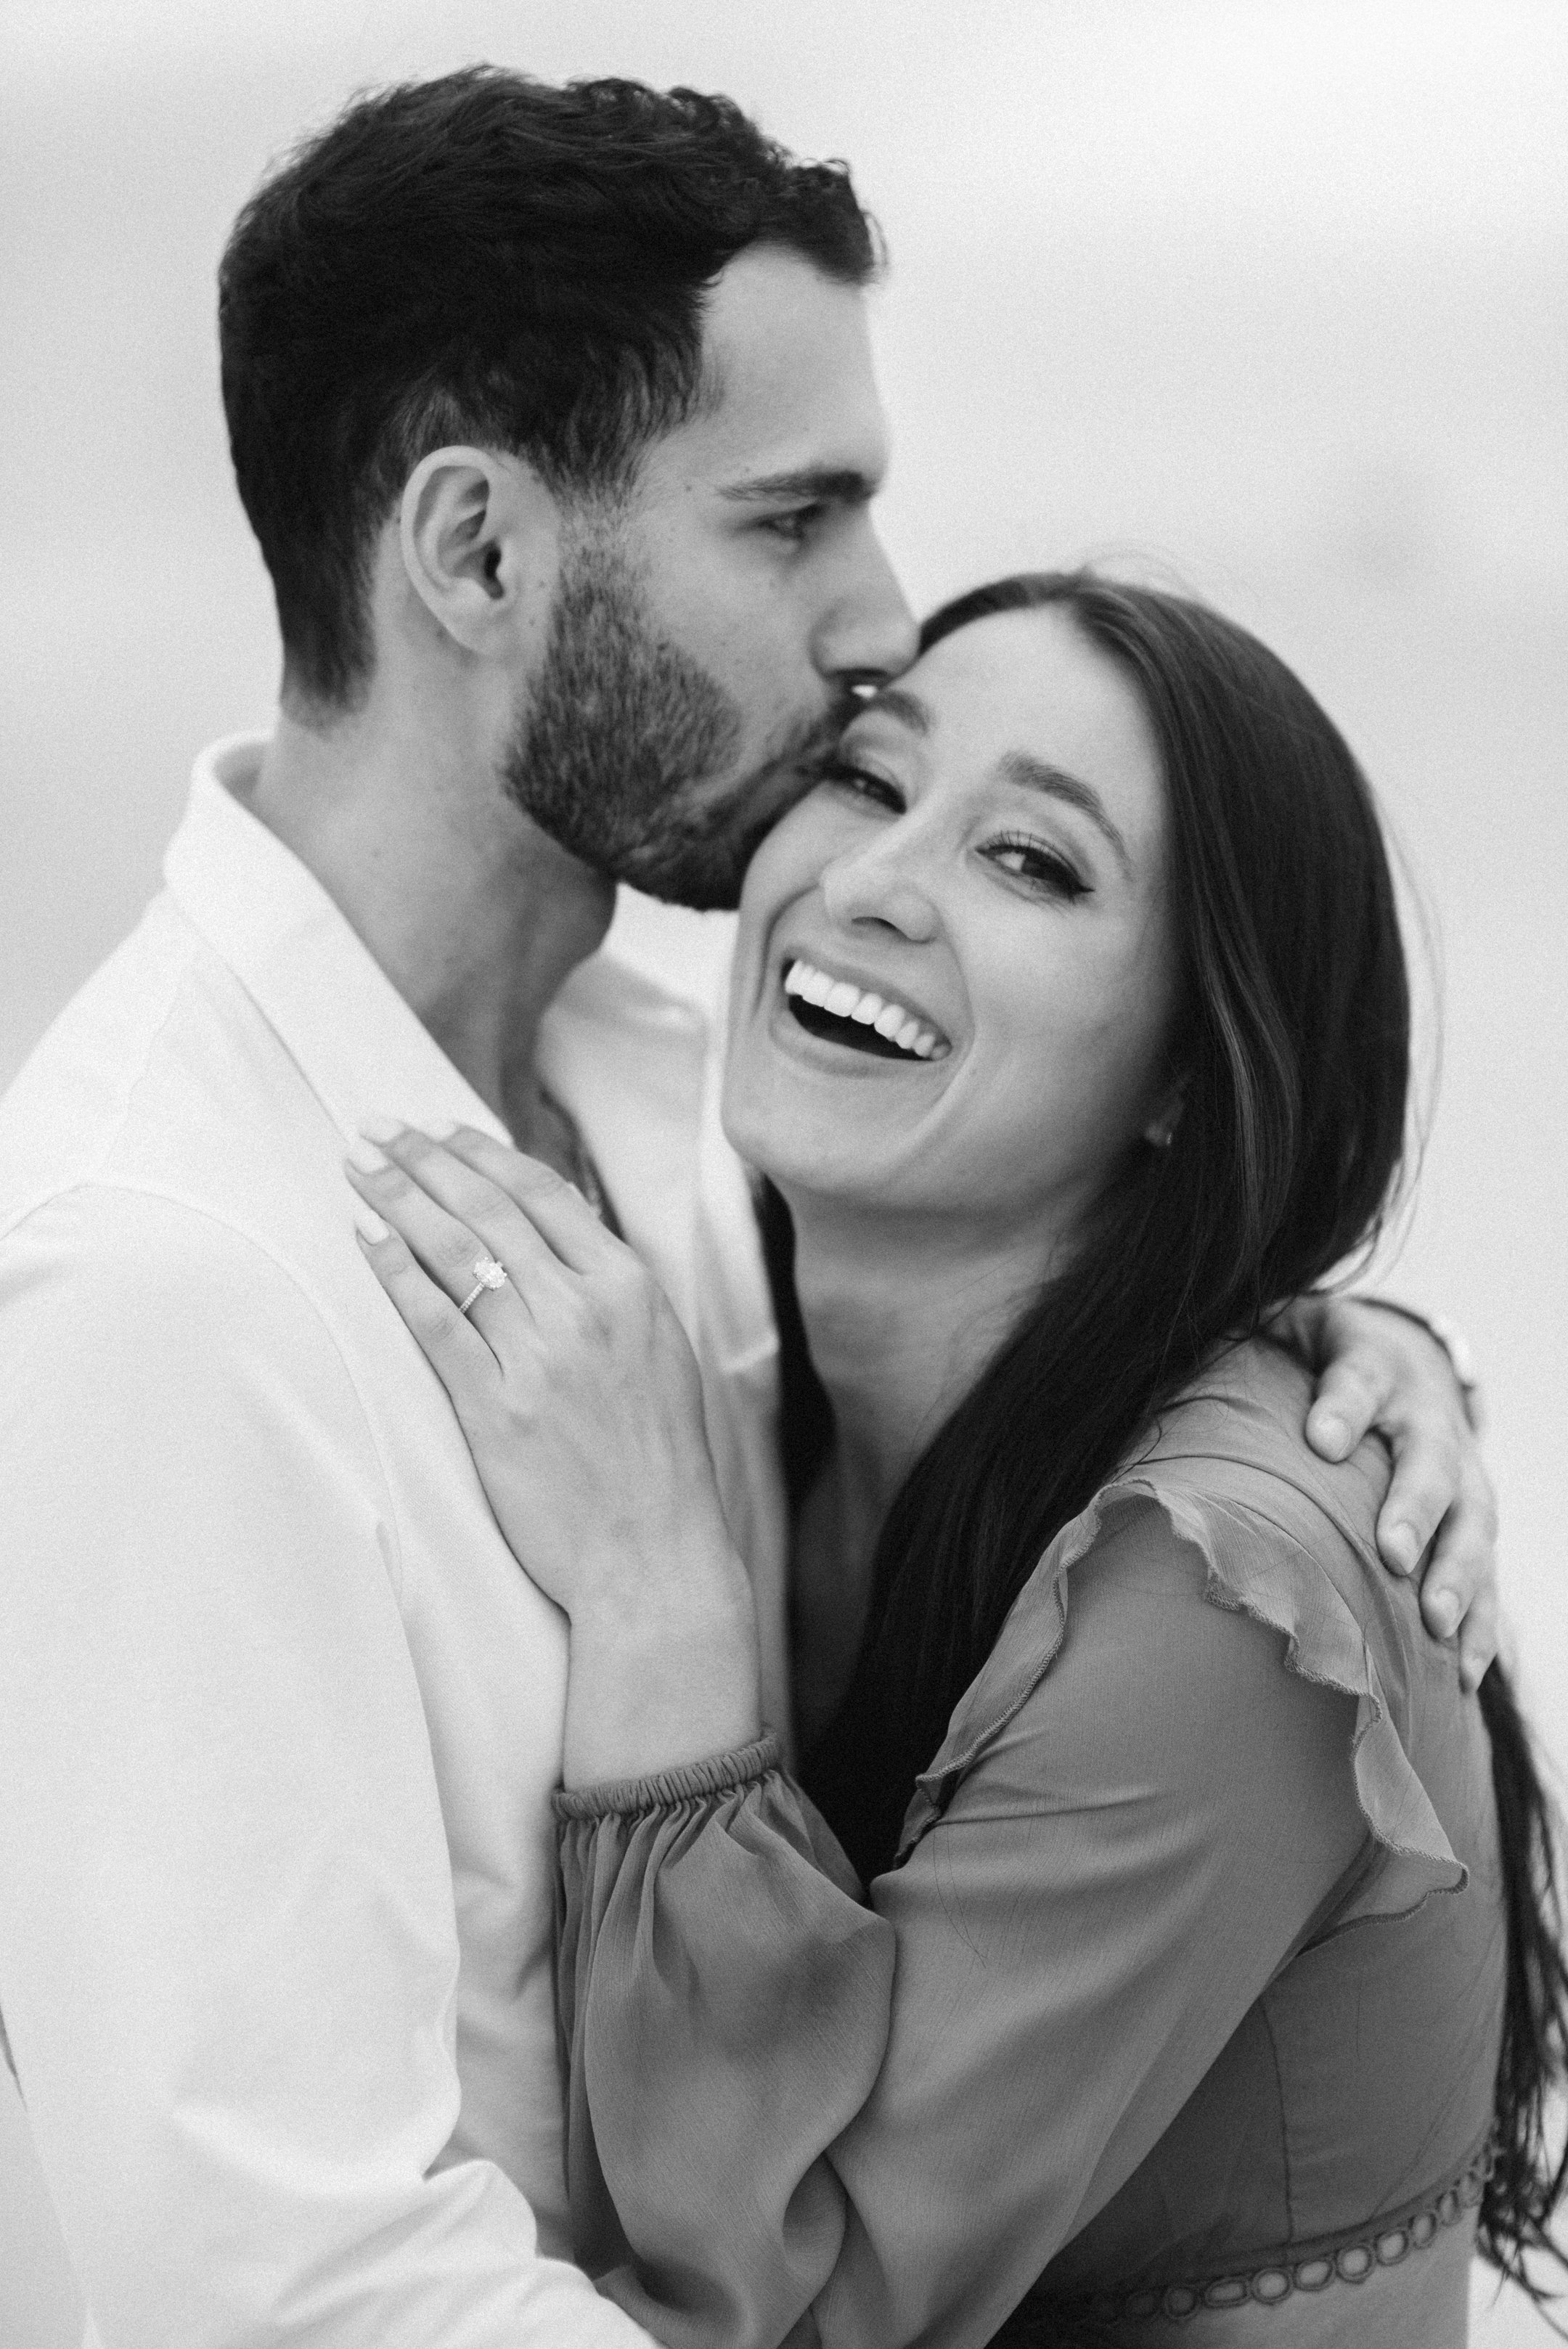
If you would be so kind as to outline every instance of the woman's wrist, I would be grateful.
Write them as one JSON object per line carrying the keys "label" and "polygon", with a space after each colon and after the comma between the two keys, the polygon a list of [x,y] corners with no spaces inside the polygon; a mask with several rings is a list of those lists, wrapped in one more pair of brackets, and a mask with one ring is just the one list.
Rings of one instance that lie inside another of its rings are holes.
{"label": "woman's wrist", "polygon": [[620,1584],[609,1583],[605,1600],[573,1612],[562,1782],[570,1790],[608,1780],[630,1780],[688,1766],[709,1756],[753,1744],[761,1733],[760,1681],[754,1606],[750,1583],[732,1550],[723,1559],[701,1560],[696,1569],[643,1582],[644,1604],[628,1608]]}
{"label": "woman's wrist", "polygon": [[765,1730],[750,1745],[733,1747],[664,1772],[644,1774],[633,1780],[600,1780],[580,1788],[556,1788],[551,1800],[556,1822],[592,1821],[610,1816],[639,1817],[747,1792],[784,1767],[781,1744],[776,1733]]}

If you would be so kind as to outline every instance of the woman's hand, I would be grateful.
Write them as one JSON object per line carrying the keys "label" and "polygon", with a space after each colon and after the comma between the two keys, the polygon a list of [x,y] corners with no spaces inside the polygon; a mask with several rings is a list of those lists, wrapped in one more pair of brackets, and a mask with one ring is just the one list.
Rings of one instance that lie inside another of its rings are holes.
{"label": "woman's hand", "polygon": [[[379,1164],[346,1169],[380,1226],[359,1233],[368,1261],[448,1391],[501,1530],[526,1573],[571,1619],[571,1654],[565,1773],[567,1785],[648,1775],[748,1743],[759,1734],[754,1621],[749,1583],[728,1536],[707,1446],[698,1367],[679,1321],[652,1276],[557,1174],[477,1132],[461,1128],[442,1143],[404,1128],[376,1143]],[[504,1285],[482,1288],[464,1315],[486,1258],[505,1268]]]}
{"label": "woman's hand", "polygon": [[1397,1309],[1354,1299],[1309,1296],[1293,1301],[1274,1326],[1320,1374],[1305,1432],[1314,1448],[1328,1460],[1345,1459],[1371,1429],[1386,1438],[1396,1470],[1376,1526],[1380,1554],[1390,1569],[1409,1576],[1431,1550],[1422,1572],[1420,1602],[1425,1623],[1437,1639],[1458,1639],[1461,1685],[1476,1689],[1499,1648],[1496,1499],[1449,1357],[1424,1324]]}

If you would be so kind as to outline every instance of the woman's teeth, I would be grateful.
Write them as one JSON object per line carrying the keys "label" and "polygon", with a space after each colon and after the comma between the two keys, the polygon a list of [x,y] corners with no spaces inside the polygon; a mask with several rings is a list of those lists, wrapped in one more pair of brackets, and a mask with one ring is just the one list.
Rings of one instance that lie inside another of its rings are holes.
{"label": "woman's teeth", "polygon": [[945,1039],[900,1005],[858,987],[855,982],[834,978],[805,961],[796,959],[788,967],[784,982],[785,995],[796,998],[836,1019],[872,1030],[881,1039],[904,1052],[924,1060],[944,1057],[950,1048]]}

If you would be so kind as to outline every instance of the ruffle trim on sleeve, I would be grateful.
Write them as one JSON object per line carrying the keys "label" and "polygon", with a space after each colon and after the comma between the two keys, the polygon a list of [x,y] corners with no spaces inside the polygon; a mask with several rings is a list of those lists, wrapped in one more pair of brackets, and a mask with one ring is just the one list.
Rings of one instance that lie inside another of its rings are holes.
{"label": "ruffle trim on sleeve", "polygon": [[707,1757],[694,1764],[644,1777],[600,1782],[579,1789],[556,1789],[552,1799],[556,1820],[601,1818],[609,1816],[636,1816],[670,1810],[754,1785],[782,1765],[779,1738],[770,1733],[744,1747]]}
{"label": "ruffle trim on sleeve", "polygon": [[[1293,1674],[1355,1698],[1356,1708],[1351,1747],[1357,1800],[1378,1854],[1334,1921],[1334,1929],[1366,1918],[1403,1916],[1434,1892],[1461,1889],[1469,1880],[1407,1751],[1367,1630],[1325,1566],[1298,1540],[1245,1501],[1216,1497],[1146,1466],[1119,1476],[1055,1537],[1017,1599],[991,1657],[955,1710],[943,1746],[919,1779],[904,1823],[900,1859],[940,1816],[959,1778],[1007,1724],[1047,1673],[1067,1634],[1069,1576],[1100,1537],[1128,1512],[1150,1506],[1163,1514],[1176,1540],[1202,1558],[1208,1602],[1245,1616],[1284,1637],[1283,1667]],[[1344,1537],[1324,1518],[1324,1537],[1343,1545]],[[1346,1547],[1346,1564],[1364,1570]]]}

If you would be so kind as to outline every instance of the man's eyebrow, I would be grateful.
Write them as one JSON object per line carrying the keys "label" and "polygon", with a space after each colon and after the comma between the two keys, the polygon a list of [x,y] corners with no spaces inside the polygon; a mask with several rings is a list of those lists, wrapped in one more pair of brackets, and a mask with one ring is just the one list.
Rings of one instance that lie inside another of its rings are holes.
{"label": "man's eyebrow", "polygon": [[857,468],[811,467],[752,477],[723,486],[719,493],[728,500],[742,502],[763,502],[791,501],[843,504],[866,504],[876,493],[880,482]]}
{"label": "man's eyebrow", "polygon": [[1023,751],[1011,751],[999,761],[1000,770],[1006,781],[1049,794],[1081,811],[1099,828],[1113,848],[1127,878],[1133,878],[1132,862],[1125,838],[1093,787],[1064,771]]}

